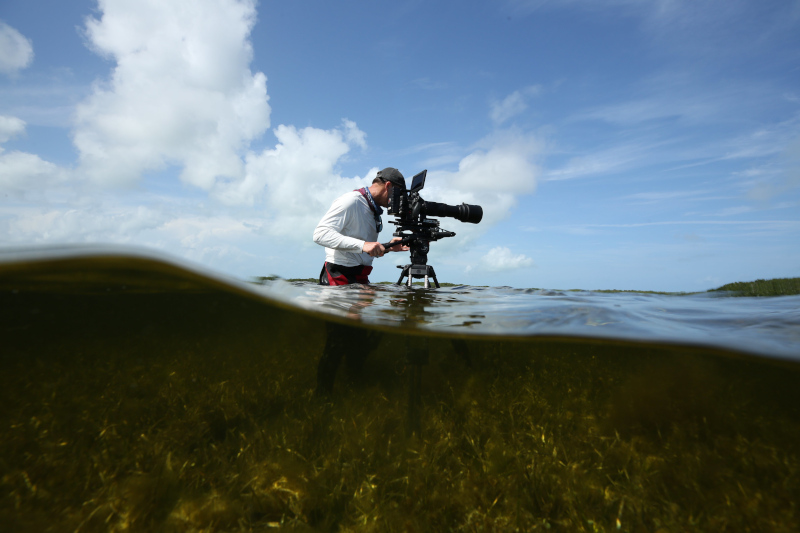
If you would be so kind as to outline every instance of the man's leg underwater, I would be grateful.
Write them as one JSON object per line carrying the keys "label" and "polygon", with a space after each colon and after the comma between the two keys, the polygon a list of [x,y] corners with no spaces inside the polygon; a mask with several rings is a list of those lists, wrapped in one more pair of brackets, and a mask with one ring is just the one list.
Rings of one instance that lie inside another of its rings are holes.
{"label": "man's leg underwater", "polygon": [[317,395],[328,395],[332,393],[336,374],[342,359],[345,358],[348,374],[353,377],[359,376],[363,368],[364,362],[369,353],[380,341],[380,333],[332,322],[326,322],[326,344],[318,365],[317,374]]}

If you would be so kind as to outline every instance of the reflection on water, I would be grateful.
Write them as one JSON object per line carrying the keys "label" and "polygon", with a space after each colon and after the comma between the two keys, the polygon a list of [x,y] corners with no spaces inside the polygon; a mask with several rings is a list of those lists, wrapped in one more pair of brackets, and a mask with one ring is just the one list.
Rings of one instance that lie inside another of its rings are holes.
{"label": "reflection on water", "polygon": [[[301,311],[263,298],[240,285],[229,285],[165,264],[132,256],[0,265],[0,425],[0,522],[10,531],[246,531],[273,528],[304,531],[500,531],[550,529],[573,531],[797,531],[800,525],[796,503],[800,494],[800,365],[788,358],[774,359],[707,347],[562,336],[460,334],[493,321],[491,312],[481,312],[477,291],[466,288],[437,292],[357,291],[324,304],[340,308],[341,318]],[[316,395],[319,359],[327,352],[343,360],[328,395]],[[478,325],[432,331],[428,325],[446,320],[445,305],[453,305]],[[360,339],[369,355],[349,362],[351,339]],[[459,290],[475,300],[468,311],[459,307]],[[417,427],[409,432],[410,409],[418,409]],[[585,295],[564,295],[575,300],[582,309]],[[641,308],[631,315],[643,321]],[[593,312],[576,310],[583,319]]]}

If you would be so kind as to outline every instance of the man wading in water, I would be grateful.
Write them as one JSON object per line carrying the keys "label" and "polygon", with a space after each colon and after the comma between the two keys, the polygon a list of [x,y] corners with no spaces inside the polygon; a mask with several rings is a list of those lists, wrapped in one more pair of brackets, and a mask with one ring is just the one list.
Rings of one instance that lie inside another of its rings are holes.
{"label": "man wading in water", "polygon": [[[371,186],[349,192],[336,199],[328,211],[318,224],[313,235],[314,242],[326,248],[326,259],[319,277],[321,285],[344,285],[352,283],[369,283],[368,276],[372,269],[372,262],[375,257],[381,257],[388,251],[376,240],[383,226],[381,218],[383,211],[380,207],[388,207],[392,187],[406,188],[404,177],[397,169],[391,167],[379,171]],[[394,246],[389,251],[409,251],[408,246]],[[399,240],[396,236],[391,242]]]}
{"label": "man wading in water", "polygon": [[[368,284],[374,257],[382,257],[387,251],[378,241],[378,233],[382,230],[381,207],[387,207],[393,186],[406,189],[404,177],[397,169],[389,167],[379,171],[371,186],[351,191],[337,198],[318,224],[313,235],[314,242],[326,248],[326,259],[319,277],[320,285],[344,285],[354,283]],[[371,335],[364,336],[364,332],[358,329],[328,322],[327,327],[327,339],[325,349],[318,366],[317,394],[329,395],[332,391],[336,371],[342,358],[346,357],[348,370],[354,373],[359,372],[368,352],[378,341]],[[409,251],[408,245],[393,246],[389,251]],[[396,236],[391,242],[401,239]]]}

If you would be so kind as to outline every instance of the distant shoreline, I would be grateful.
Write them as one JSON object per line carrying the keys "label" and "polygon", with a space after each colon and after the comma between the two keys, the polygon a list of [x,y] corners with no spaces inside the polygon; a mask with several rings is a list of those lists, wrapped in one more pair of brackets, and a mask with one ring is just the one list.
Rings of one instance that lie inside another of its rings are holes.
{"label": "distant shoreline", "polygon": [[[705,291],[687,292],[672,292],[641,290],[622,290],[600,289],[593,290],[579,289],[565,289],[570,292],[583,291],[605,293],[635,293],[669,295],[689,295],[713,292],[731,292],[730,296],[742,297],[800,295],[800,278],[776,278],[767,280],[759,279],[754,281],[730,283],[717,288]],[[266,282],[281,279],[290,282],[317,282],[317,278],[295,278],[285,279],[278,276],[259,276],[250,281],[260,285]],[[442,282],[441,287],[455,287],[464,285],[461,284]],[[383,281],[375,283],[384,285],[394,283],[389,281]],[[415,285],[421,285],[423,282],[414,282]],[[545,289],[533,288],[540,291]],[[564,290],[562,289],[548,289],[552,290]]]}

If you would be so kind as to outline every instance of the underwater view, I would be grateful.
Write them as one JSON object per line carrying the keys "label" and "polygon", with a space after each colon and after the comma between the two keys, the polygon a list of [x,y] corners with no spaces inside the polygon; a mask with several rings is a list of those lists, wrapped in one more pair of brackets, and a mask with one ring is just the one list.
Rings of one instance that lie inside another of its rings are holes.
{"label": "underwater view", "polygon": [[800,519],[800,296],[738,297],[727,291],[682,295],[453,286],[434,289],[389,285],[321,287],[311,282],[277,280],[239,281],[154,256],[65,249],[0,255],[0,425],[0,522],[7,531],[123,532],[304,531],[799,531]]}

